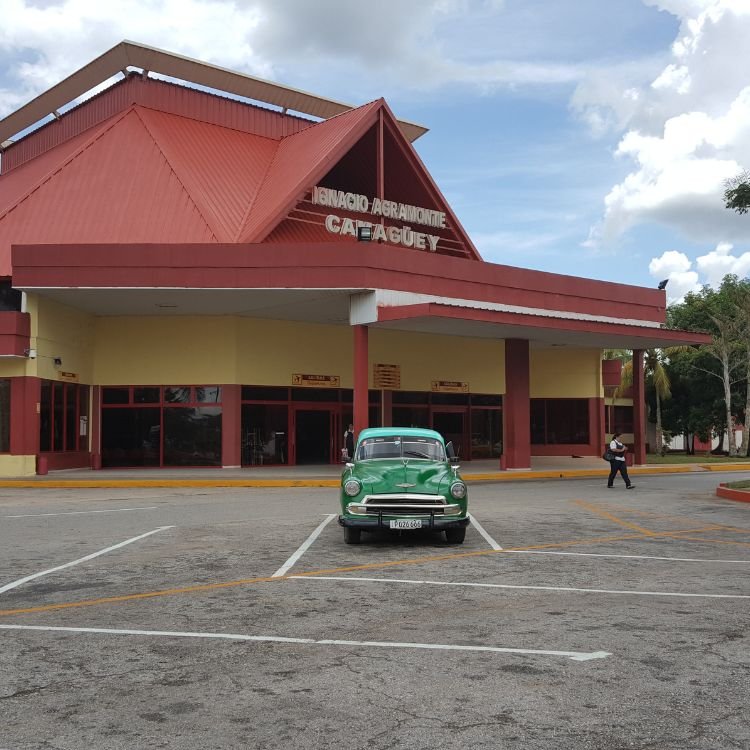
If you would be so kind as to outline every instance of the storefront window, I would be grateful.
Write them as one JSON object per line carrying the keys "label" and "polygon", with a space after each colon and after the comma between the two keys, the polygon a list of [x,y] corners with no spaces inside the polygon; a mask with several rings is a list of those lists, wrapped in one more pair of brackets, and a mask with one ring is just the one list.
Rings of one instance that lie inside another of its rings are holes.
{"label": "storefront window", "polygon": [[[41,384],[40,405],[40,452],[55,452],[87,450],[88,446],[88,386],[83,385],[43,380]],[[81,417],[85,418],[82,423]]]}
{"label": "storefront window", "polygon": [[500,457],[502,451],[502,412],[498,409],[480,409],[474,408],[471,412],[471,459],[487,459]]}
{"label": "storefront window", "polygon": [[176,407],[164,406],[164,417],[163,466],[221,466],[221,427],[222,411],[221,407]]}
{"label": "storefront window", "polygon": [[242,465],[286,464],[288,460],[288,442],[287,438],[288,422],[288,406],[282,405],[243,404],[241,421],[242,439]]}
{"label": "storefront window", "polygon": [[10,451],[10,399],[11,381],[8,379],[0,379],[0,453]]}
{"label": "storefront window", "polygon": [[132,387],[107,387],[103,389],[102,422],[102,465],[106,467],[125,466],[222,466],[222,391],[220,386],[136,386]]}
{"label": "storefront window", "polygon": [[614,433],[627,434],[633,432],[633,406],[611,406],[607,408],[607,433]]}
{"label": "storefront window", "polygon": [[161,426],[161,409],[157,407],[135,407],[133,408],[122,408],[102,409],[102,465],[106,467],[117,467],[160,466]]}
{"label": "storefront window", "polygon": [[428,407],[412,406],[392,406],[392,419],[394,427],[414,427],[431,429],[430,416]]}
{"label": "storefront window", "polygon": [[531,399],[530,409],[531,425],[531,444],[542,445],[589,444],[589,403],[587,399]]}

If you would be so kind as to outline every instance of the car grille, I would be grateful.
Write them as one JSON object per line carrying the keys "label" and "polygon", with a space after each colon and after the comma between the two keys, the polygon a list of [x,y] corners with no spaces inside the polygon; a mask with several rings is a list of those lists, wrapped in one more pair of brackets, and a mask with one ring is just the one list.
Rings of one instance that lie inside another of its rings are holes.
{"label": "car grille", "polygon": [[377,515],[381,512],[388,515],[443,515],[446,507],[446,501],[442,496],[411,493],[397,494],[383,494],[366,496],[363,501],[367,509],[367,515]]}

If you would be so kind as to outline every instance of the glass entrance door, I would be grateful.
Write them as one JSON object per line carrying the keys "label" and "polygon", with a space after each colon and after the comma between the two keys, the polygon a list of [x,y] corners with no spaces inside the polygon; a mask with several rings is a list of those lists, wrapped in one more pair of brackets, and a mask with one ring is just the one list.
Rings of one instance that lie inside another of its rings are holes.
{"label": "glass entrance door", "polygon": [[323,408],[296,407],[294,411],[295,461],[296,465],[313,464],[332,464],[334,416],[333,411]]}
{"label": "glass entrance door", "polygon": [[452,442],[454,447],[455,453],[462,459],[468,460],[470,457],[467,444],[465,439],[466,409],[459,408],[452,410],[433,410],[432,415],[432,428],[443,435],[446,443]]}

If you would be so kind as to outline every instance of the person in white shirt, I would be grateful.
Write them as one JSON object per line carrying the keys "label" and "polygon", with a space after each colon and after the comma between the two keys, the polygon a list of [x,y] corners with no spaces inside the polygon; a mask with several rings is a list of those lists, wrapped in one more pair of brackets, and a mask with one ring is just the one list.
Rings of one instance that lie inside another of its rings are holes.
{"label": "person in white shirt", "polygon": [[620,433],[615,433],[609,445],[609,451],[612,456],[610,460],[611,470],[608,479],[607,487],[612,489],[614,480],[619,470],[626,485],[626,489],[631,489],[634,487],[629,478],[627,470],[625,454],[627,450],[624,444],[619,441]]}

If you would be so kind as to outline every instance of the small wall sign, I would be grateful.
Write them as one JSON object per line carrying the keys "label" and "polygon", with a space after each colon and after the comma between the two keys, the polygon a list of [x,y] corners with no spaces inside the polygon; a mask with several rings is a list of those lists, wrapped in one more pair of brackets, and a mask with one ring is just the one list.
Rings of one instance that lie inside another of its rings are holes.
{"label": "small wall sign", "polygon": [[336,375],[328,375],[302,374],[296,373],[292,375],[292,386],[309,387],[336,388],[340,387],[340,376]]}
{"label": "small wall sign", "polygon": [[440,380],[436,381],[431,381],[431,392],[454,393],[469,393],[469,386],[468,382],[452,381],[445,381]]}
{"label": "small wall sign", "polygon": [[385,389],[392,390],[401,388],[401,372],[400,365],[396,364],[391,364],[377,363],[373,365],[373,387],[376,389]]}

